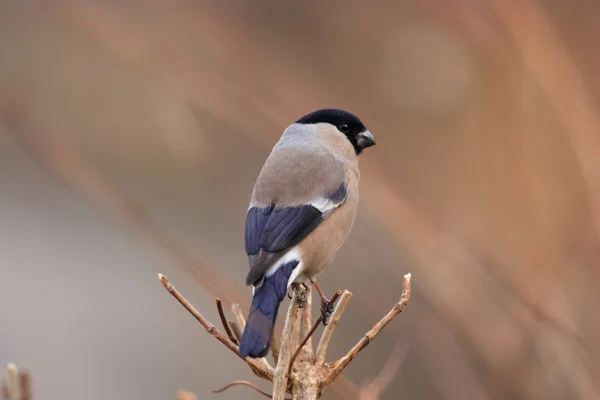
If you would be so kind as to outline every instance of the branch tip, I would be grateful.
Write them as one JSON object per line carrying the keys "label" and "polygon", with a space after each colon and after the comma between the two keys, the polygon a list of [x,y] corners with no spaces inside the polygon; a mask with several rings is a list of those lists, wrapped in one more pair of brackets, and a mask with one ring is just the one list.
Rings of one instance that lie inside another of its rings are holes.
{"label": "branch tip", "polygon": [[368,344],[372,342],[385,326],[400,313],[403,312],[410,299],[411,293],[411,273],[404,274],[402,295],[399,300],[388,313],[365,334],[353,348],[349,350],[347,354],[337,361],[334,364],[323,383],[323,387],[325,387],[331,383],[349,364]]}
{"label": "branch tip", "polygon": [[323,365],[325,361],[326,353],[334,331],[346,308],[353,296],[351,292],[347,290],[344,290],[330,318],[329,324],[325,328],[322,333],[321,338],[317,347],[315,360],[317,365]]}
{"label": "branch tip", "polygon": [[[202,325],[207,332],[218,340],[240,358],[238,345],[221,332],[198,311],[179,293],[175,287],[168,282],[167,278],[163,276],[161,280],[166,290]],[[269,380],[273,380],[274,372],[268,363],[247,357],[243,359],[250,367],[255,374],[260,377]]]}
{"label": "branch tip", "polygon": [[231,341],[237,345],[239,345],[238,341],[237,340],[234,336],[232,332],[225,316],[221,300],[218,298],[216,298],[216,302],[217,308],[222,324],[227,335]]}

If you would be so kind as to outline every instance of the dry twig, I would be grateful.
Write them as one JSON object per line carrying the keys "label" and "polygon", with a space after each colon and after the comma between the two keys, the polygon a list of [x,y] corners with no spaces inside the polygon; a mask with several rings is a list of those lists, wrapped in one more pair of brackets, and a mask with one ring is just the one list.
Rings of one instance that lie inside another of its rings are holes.
{"label": "dry twig", "polygon": [[[290,362],[288,373],[291,374],[292,368],[295,360],[301,351],[303,347],[311,337],[319,326],[323,319],[321,314],[310,330],[306,335],[303,341],[299,345],[293,355]],[[335,303],[340,295],[341,291],[338,290],[334,295],[329,302],[329,306],[332,307]]]}
{"label": "dry twig", "polygon": [[24,370],[19,373],[19,378],[20,396],[21,400],[32,400],[31,381],[31,376],[27,370]]}
{"label": "dry twig", "polygon": [[329,385],[368,344],[374,340],[374,339],[385,326],[401,312],[402,312],[410,300],[411,290],[411,274],[409,273],[404,276],[403,283],[403,291],[400,299],[388,314],[381,319],[370,331],[366,333],[360,341],[343,357],[337,362],[336,362],[323,383],[325,386]]}
{"label": "dry twig", "polygon": [[[313,350],[312,339],[308,333],[311,329],[312,315],[312,299],[313,291],[311,286],[308,286],[308,289],[306,297],[307,301],[304,309],[303,318],[304,328],[304,333],[307,337],[305,344],[308,349],[312,352]],[[293,359],[291,364],[293,364]]]}
{"label": "dry twig", "polygon": [[24,369],[20,370],[14,363],[10,363],[7,365],[8,375],[8,382],[2,378],[0,385],[0,390],[3,400],[32,400],[31,376],[28,370]]}
{"label": "dry twig", "polygon": [[298,294],[297,290],[303,290],[298,285],[298,289],[293,292],[294,293],[289,307],[283,330],[278,363],[275,372],[273,394],[273,400],[283,400],[288,389],[289,367],[295,346],[300,333],[302,313],[302,308],[300,308],[300,303],[298,299]]}
{"label": "dry twig", "polygon": [[317,348],[315,361],[317,365],[323,365],[325,361],[325,356],[331,339],[334,331],[341,317],[352,297],[352,293],[346,290],[342,294],[340,299],[330,318],[330,321],[323,331],[322,335]]}
{"label": "dry twig", "polygon": [[5,380],[2,380],[1,385],[2,400],[9,400],[10,398],[10,390],[8,385]]}
{"label": "dry twig", "polygon": [[19,395],[20,389],[19,384],[18,371],[17,366],[13,363],[9,363],[7,367],[9,375],[10,393],[10,400],[19,400]]}
{"label": "dry twig", "polygon": [[271,352],[275,365],[277,365],[279,361],[279,350],[280,346],[279,345],[279,341],[278,337],[274,331],[271,343]]}
{"label": "dry twig", "polygon": [[[278,362],[274,370],[264,358],[256,359],[247,357],[245,360],[257,376],[273,382],[273,399],[286,400],[286,393],[293,393],[294,399],[301,400],[313,400],[321,396],[324,391],[342,372],[361,350],[365,348],[389,322],[401,312],[410,300],[411,274],[404,275],[402,296],[392,310],[379,322],[341,359],[331,365],[324,364],[327,348],[337,325],[352,296],[350,291],[337,291],[330,301],[332,307],[340,298],[332,315],[330,324],[325,329],[318,346],[316,357],[301,360],[293,376],[291,375],[292,367],[297,357],[322,320],[321,314],[301,343],[297,345],[303,326],[306,322],[304,311],[300,306],[299,295],[300,285],[294,291],[283,329],[281,346],[277,358]],[[193,307],[169,282],[165,275],[159,274],[159,279],[168,292],[201,323],[205,330],[239,356],[239,347],[236,343],[241,337],[246,322],[239,305],[234,303],[231,308],[238,322],[227,321],[220,301],[217,298],[217,307],[225,329],[230,331],[227,335],[223,334]],[[400,350],[396,349],[380,376],[379,380],[370,384],[360,393],[370,399],[379,396],[389,385],[400,367],[403,357]],[[259,389],[252,383],[245,381],[235,381],[213,392],[219,393],[235,385],[242,385],[251,387],[268,397],[272,396]]]}
{"label": "dry twig", "polygon": [[239,346],[238,338],[237,340],[233,335],[226,318],[224,312],[221,300],[218,298],[216,298],[216,303],[218,311],[222,324],[227,335],[232,342]]}
{"label": "dry twig", "polygon": [[[159,279],[167,291],[187,310],[188,310],[205,329],[210,334],[222,343],[239,357],[239,347],[234,343],[225,335],[221,332],[190,304],[169,282],[167,278],[163,274],[158,274]],[[267,364],[259,362],[258,360],[247,357],[245,360],[252,369],[255,374],[260,377],[268,380],[272,380],[274,375],[273,369]]]}

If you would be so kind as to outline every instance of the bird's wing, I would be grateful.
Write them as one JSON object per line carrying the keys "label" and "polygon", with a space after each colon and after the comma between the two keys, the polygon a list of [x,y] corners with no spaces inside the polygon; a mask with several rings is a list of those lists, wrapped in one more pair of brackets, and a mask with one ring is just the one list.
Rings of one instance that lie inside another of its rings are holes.
{"label": "bird's wing", "polygon": [[247,213],[245,231],[246,252],[249,258],[250,269],[245,284],[250,285],[259,282],[272,264],[311,233],[323,221],[341,205],[346,202],[348,195],[343,164],[329,155],[306,153],[296,151],[281,157],[275,156],[269,158],[262,170],[254,190],[253,201]]}

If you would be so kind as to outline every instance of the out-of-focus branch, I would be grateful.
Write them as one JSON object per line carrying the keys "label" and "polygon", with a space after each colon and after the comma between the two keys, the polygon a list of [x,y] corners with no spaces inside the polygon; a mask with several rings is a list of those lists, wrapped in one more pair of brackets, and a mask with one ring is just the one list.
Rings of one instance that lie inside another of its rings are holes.
{"label": "out-of-focus branch", "polygon": [[182,266],[210,293],[231,303],[244,301],[243,297],[231,282],[220,275],[210,266],[186,250],[156,223],[154,219],[138,204],[126,196],[112,185],[77,151],[73,145],[34,123],[29,116],[18,93],[11,92],[0,86],[0,116],[13,132],[15,136],[36,162],[52,176],[65,183],[79,192],[87,199],[120,221],[125,223],[138,232],[151,243],[151,247],[165,250],[178,264]]}
{"label": "out-of-focus branch", "polygon": [[385,326],[400,313],[402,312],[410,300],[411,294],[411,273],[404,275],[402,295],[400,299],[388,314],[385,316],[368,332],[364,336],[348,353],[337,362],[336,362],[326,378],[324,382],[325,386],[331,383],[368,344],[374,340],[374,339]]}
{"label": "out-of-focus branch", "polygon": [[228,322],[232,331],[238,342],[238,346],[241,341],[242,335],[242,331],[237,323],[237,322],[229,320]]}
{"label": "out-of-focus branch", "polygon": [[19,384],[19,372],[17,367],[14,363],[10,363],[7,367],[9,374],[9,384],[11,389],[10,396],[10,400],[19,400],[20,389]]}
{"label": "out-of-focus branch", "polygon": [[595,221],[596,239],[600,241],[600,135],[600,117],[597,112],[593,97],[580,70],[577,66],[566,44],[553,24],[548,14],[538,0],[529,0],[516,2],[493,0],[491,5],[514,39],[514,44],[520,52],[526,65],[536,78],[547,100],[566,129],[565,131],[570,141],[583,175],[587,183],[591,209]]}
{"label": "out-of-focus branch", "polygon": [[238,325],[241,331],[243,332],[246,322],[244,315],[238,303],[233,303],[231,306],[231,310],[235,317]]}
{"label": "out-of-focus branch", "polygon": [[[484,361],[477,358],[482,356],[473,349],[460,346],[459,334],[463,332],[452,326],[452,321],[440,311],[436,314],[427,310],[423,310],[419,317],[417,325],[417,335],[416,346],[429,350],[425,352],[417,352],[432,381],[432,385],[436,388],[440,397],[444,400],[448,400],[468,398],[474,398],[482,400],[492,400],[483,382],[475,376],[482,370],[474,370],[471,365]],[[438,336],[431,336],[429,332],[441,332]],[[509,383],[500,381],[499,385],[509,385]]]}
{"label": "out-of-focus branch", "polygon": [[[260,103],[257,96],[252,96],[252,91],[242,91],[238,85],[231,85],[225,74],[210,68],[203,68],[187,51],[181,51],[166,40],[164,35],[155,35],[152,29],[147,29],[140,25],[139,21],[115,10],[114,6],[98,3],[62,0],[54,3],[56,9],[66,22],[75,26],[127,64],[144,74],[156,77],[161,83],[177,93],[181,94],[196,105],[227,121],[245,134],[251,136],[252,140],[264,142],[270,138],[260,134],[260,130],[249,129],[249,127],[272,126],[272,121],[283,118],[281,113],[273,113],[272,104]],[[249,64],[260,64],[262,52],[260,40],[248,40],[251,36],[248,31],[241,30],[236,20],[229,20],[226,15],[215,16],[206,11],[194,14],[194,20],[189,24],[197,29],[199,25],[207,26],[212,36],[217,32],[232,37],[243,43],[237,48],[251,47],[253,52],[248,52],[248,58],[254,58],[254,62]],[[244,107],[235,107],[243,101]],[[179,60],[175,65],[170,60]],[[228,108],[224,112],[223,105]]]}
{"label": "out-of-focus branch", "polygon": [[8,381],[4,379],[0,379],[0,393],[2,396],[3,400],[33,400],[32,390],[31,375],[27,369],[19,369],[14,363],[10,363],[7,365],[8,377]]}
{"label": "out-of-focus branch", "polygon": [[398,342],[393,349],[386,363],[382,369],[378,377],[373,379],[371,382],[363,386],[359,398],[361,400],[378,400],[389,387],[400,369],[408,352],[408,347],[402,343]]}
{"label": "out-of-focus branch", "polygon": [[197,397],[194,393],[181,390],[177,392],[176,400],[197,400]]}

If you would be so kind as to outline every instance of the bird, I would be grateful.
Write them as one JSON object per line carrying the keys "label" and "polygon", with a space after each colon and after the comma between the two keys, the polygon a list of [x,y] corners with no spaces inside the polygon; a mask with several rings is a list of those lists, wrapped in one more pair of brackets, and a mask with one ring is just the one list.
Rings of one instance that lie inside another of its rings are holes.
{"label": "bird", "polygon": [[286,128],[266,159],[253,188],[245,220],[245,249],[250,267],[245,282],[247,286],[252,286],[252,300],[239,347],[240,357],[261,358],[268,354],[280,305],[292,285],[303,285],[306,290],[308,281],[313,284],[321,299],[321,311],[325,320],[332,311],[329,301],[317,283],[316,278],[331,263],[351,232],[358,211],[360,173],[357,161],[364,150],[376,144],[374,136],[357,116],[347,110],[328,108],[314,111],[300,118]]}

